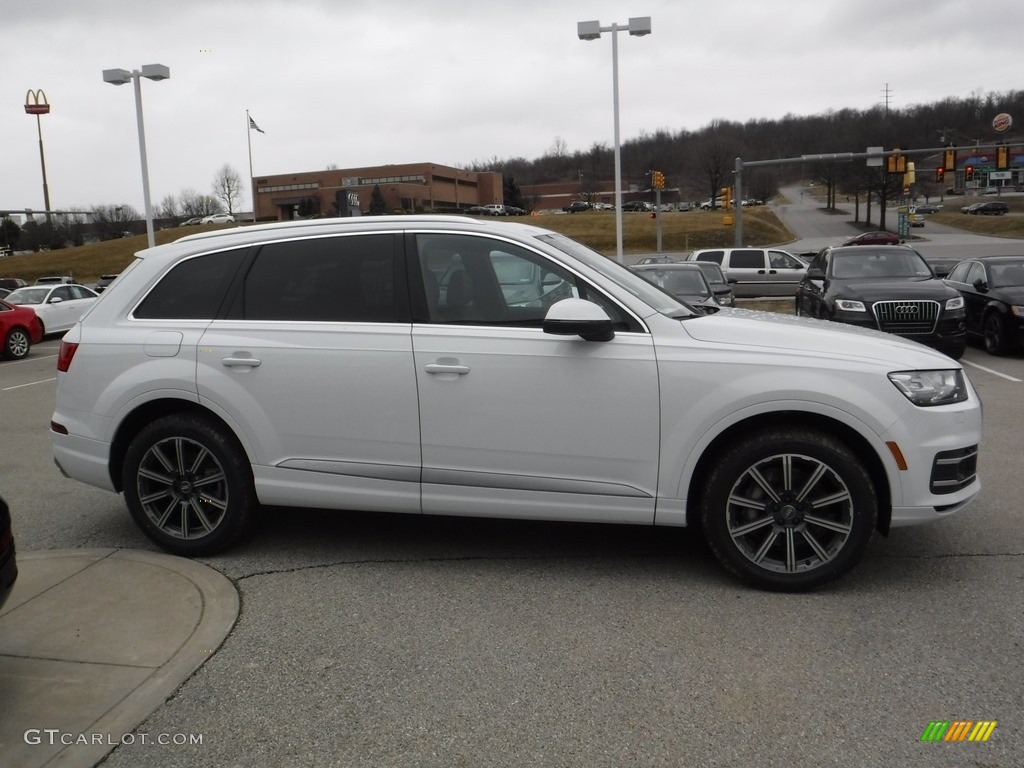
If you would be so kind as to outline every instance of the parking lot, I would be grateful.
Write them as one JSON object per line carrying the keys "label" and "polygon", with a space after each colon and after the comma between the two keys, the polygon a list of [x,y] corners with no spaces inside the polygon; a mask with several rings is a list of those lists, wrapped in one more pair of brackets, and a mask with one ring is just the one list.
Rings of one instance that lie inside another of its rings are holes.
{"label": "parking lot", "polygon": [[[144,732],[203,734],[202,744],[156,747],[121,745],[105,766],[243,765],[806,765],[1015,766],[1024,747],[1024,674],[1021,670],[1024,541],[1019,504],[1019,432],[1024,419],[1024,354],[997,359],[971,347],[963,360],[985,403],[986,436],[979,465],[985,488],[975,505],[949,520],[876,538],[860,566],[836,585],[808,595],[770,594],[743,587],[724,574],[694,534],[682,530],[299,511],[267,510],[258,536],[238,549],[203,561],[233,580],[243,607],[236,625],[220,649],[139,727]],[[153,550],[129,519],[120,498],[62,478],[51,462],[47,426],[53,402],[57,340],[47,340],[22,361],[0,363],[0,405],[5,429],[0,491],[12,507],[19,551],[109,547]],[[936,720],[994,720],[999,723],[986,743],[921,743],[924,728]]]}

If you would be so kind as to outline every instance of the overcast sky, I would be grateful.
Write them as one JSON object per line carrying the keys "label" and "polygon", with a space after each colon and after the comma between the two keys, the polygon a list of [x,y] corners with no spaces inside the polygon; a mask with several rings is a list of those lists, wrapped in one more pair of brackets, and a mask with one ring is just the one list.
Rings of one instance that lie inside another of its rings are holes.
{"label": "overcast sky", "polygon": [[54,209],[125,203],[144,210],[133,87],[104,84],[101,70],[159,63],[170,67],[170,80],[141,82],[153,204],[188,187],[206,194],[218,169],[227,163],[240,173],[248,190],[249,166],[246,109],[264,132],[251,134],[253,171],[259,175],[409,162],[461,165],[498,158],[543,156],[560,136],[570,152],[613,142],[611,36],[588,42],[577,39],[577,21],[626,24],[631,16],[651,16],[651,36],[618,35],[621,140],[657,130],[697,130],[717,119],[736,121],[823,113],[831,109],[869,109],[888,100],[891,108],[1024,88],[1021,49],[1024,31],[1024,0],[927,0],[914,4],[879,0],[206,0],[29,0],[0,0],[3,44],[0,48],[0,210],[44,207],[36,119],[23,111],[27,90],[43,89],[53,109],[41,118],[50,201]]}

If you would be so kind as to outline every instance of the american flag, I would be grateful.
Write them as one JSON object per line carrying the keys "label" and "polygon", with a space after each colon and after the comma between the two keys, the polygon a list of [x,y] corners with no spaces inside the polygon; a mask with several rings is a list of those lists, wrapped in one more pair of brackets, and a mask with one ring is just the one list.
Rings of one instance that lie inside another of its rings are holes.
{"label": "american flag", "polygon": [[249,120],[249,125],[250,129],[254,129],[261,133],[265,133],[255,122],[250,115]]}

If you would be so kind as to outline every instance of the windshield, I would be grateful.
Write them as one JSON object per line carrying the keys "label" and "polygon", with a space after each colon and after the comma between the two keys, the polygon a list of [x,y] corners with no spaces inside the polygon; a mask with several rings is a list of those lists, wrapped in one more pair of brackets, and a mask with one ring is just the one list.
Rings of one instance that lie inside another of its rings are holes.
{"label": "windshield", "polygon": [[833,261],[833,277],[842,279],[857,278],[862,279],[913,278],[932,278],[933,273],[921,256],[915,251],[909,249],[891,250],[864,250],[847,253],[835,253]]}
{"label": "windshield", "polygon": [[991,265],[991,287],[1024,286],[1024,259],[1020,262],[1014,263],[999,263]]}
{"label": "windshield", "polygon": [[724,276],[717,264],[710,262],[699,262],[693,262],[699,265],[709,283],[713,285],[725,284]]}
{"label": "windshield", "polygon": [[699,297],[706,298],[709,294],[707,283],[699,269],[658,268],[638,270],[638,274],[678,297]]}
{"label": "windshield", "polygon": [[43,303],[51,289],[50,287],[43,287],[39,288],[22,288],[12,292],[5,299],[9,304],[24,305],[38,305]]}
{"label": "windshield", "polygon": [[680,301],[625,267],[593,250],[563,235],[551,233],[537,236],[544,242],[571,256],[597,271],[658,312],[671,317],[700,316]]}

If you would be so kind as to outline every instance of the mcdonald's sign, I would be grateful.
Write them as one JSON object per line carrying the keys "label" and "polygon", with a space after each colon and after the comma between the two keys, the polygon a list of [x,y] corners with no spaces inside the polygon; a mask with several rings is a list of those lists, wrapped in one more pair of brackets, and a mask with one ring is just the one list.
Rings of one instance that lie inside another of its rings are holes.
{"label": "mcdonald's sign", "polygon": [[48,114],[50,111],[50,106],[47,100],[44,92],[40,89],[34,91],[30,89],[26,95],[25,110],[27,114]]}

